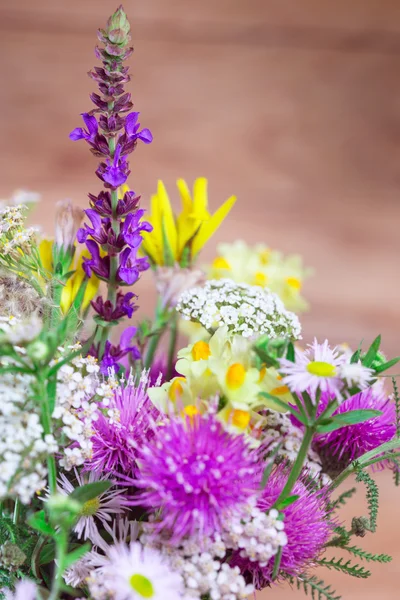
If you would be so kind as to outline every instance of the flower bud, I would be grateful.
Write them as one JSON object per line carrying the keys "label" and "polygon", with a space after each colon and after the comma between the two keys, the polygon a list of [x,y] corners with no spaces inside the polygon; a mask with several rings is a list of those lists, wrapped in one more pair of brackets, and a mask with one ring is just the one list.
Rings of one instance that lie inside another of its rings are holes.
{"label": "flower bud", "polygon": [[130,38],[129,34],[130,30],[130,24],[124,11],[122,4],[108,20],[106,28],[105,33],[111,42],[119,44],[124,44],[128,43]]}
{"label": "flower bud", "polygon": [[73,246],[75,241],[77,232],[80,226],[83,216],[83,211],[78,207],[73,205],[70,200],[58,201],[57,206],[55,224],[55,245],[59,248],[67,249]]}

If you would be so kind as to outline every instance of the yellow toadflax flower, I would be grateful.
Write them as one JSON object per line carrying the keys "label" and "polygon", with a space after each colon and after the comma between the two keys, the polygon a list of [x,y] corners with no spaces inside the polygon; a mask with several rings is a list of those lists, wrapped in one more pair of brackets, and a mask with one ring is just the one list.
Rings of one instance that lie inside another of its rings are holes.
{"label": "yellow toadflax flower", "polygon": [[199,252],[219,227],[232,208],[236,200],[235,195],[228,198],[217,210],[212,216],[208,211],[207,178],[197,178],[194,183],[192,195],[184,179],[177,179],[177,185],[182,204],[182,212],[178,215],[174,215],[168,195],[163,182],[159,180],[157,191],[151,198],[151,213],[147,220],[152,224],[154,229],[151,233],[143,233],[143,250],[150,259],[153,265],[172,266],[177,263],[184,267],[188,266],[193,263]]}
{"label": "yellow toadflax flower", "polygon": [[[81,285],[85,278],[85,274],[82,267],[83,257],[90,257],[89,253],[85,248],[80,254],[75,253],[70,266],[70,270],[75,272],[67,281],[63,287],[61,295],[60,306],[63,314],[66,314],[71,307],[77,295]],[[54,274],[53,255],[53,240],[47,239],[43,239],[39,245],[39,252],[43,268],[50,274]],[[87,281],[87,285],[80,308],[82,312],[86,310],[97,291],[100,283],[98,278],[93,275]]]}

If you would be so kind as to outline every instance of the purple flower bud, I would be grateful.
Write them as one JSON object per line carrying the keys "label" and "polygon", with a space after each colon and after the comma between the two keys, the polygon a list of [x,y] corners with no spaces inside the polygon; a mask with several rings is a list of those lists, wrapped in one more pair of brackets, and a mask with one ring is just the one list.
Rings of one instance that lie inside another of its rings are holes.
{"label": "purple flower bud", "polygon": [[125,294],[118,292],[115,306],[108,300],[104,302],[102,297],[99,296],[96,300],[91,302],[92,306],[98,315],[105,321],[113,321],[118,320],[126,316],[130,319],[139,306],[134,305],[134,300],[137,299],[137,295],[132,292],[129,292]]}

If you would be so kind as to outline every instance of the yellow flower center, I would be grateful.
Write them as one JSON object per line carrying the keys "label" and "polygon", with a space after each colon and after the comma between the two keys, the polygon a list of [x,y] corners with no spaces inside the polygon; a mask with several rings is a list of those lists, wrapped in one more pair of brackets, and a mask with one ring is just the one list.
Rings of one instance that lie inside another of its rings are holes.
{"label": "yellow flower center", "polygon": [[259,374],[258,384],[259,382],[260,384],[263,380],[266,374],[267,369],[266,366],[264,366],[260,369]]}
{"label": "yellow flower center", "polygon": [[293,277],[288,277],[286,280],[288,285],[294,289],[299,291],[300,290],[302,286],[302,282],[297,278]]}
{"label": "yellow flower center", "polygon": [[268,264],[271,251],[268,249],[265,250],[260,252],[259,254],[260,262],[264,265]]}
{"label": "yellow flower center", "polygon": [[176,401],[177,397],[182,395],[183,391],[182,382],[186,381],[186,377],[177,377],[172,381],[170,386],[168,392],[169,397],[173,402]]}
{"label": "yellow flower center", "polygon": [[199,341],[194,344],[191,352],[193,360],[196,361],[203,360],[207,360],[211,354],[211,350],[210,349],[209,344],[203,341]]}
{"label": "yellow flower center", "polygon": [[266,286],[268,279],[267,275],[266,275],[262,272],[256,272],[254,278],[254,285],[260,286],[262,287]]}
{"label": "yellow flower center", "polygon": [[307,364],[307,370],[310,374],[315,375],[321,377],[334,377],[336,374],[336,370],[335,366],[329,363],[321,361],[313,361]]}
{"label": "yellow flower center", "polygon": [[275,388],[272,389],[270,393],[276,396],[283,395],[289,392],[289,388],[285,385],[281,386],[279,386]]}
{"label": "yellow flower center", "polygon": [[249,412],[237,409],[233,409],[230,413],[229,417],[232,424],[233,425],[241,429],[245,429],[248,425],[251,417]]}
{"label": "yellow flower center", "polygon": [[231,268],[230,264],[228,262],[225,258],[221,257],[218,257],[214,259],[212,266],[216,269],[225,269],[230,270]]}
{"label": "yellow flower center", "polygon": [[98,497],[92,499],[85,502],[82,507],[80,515],[85,517],[94,516],[97,512],[100,507],[100,501]]}
{"label": "yellow flower center", "polygon": [[154,589],[153,585],[149,579],[143,575],[138,573],[132,575],[129,580],[130,585],[134,591],[138,594],[143,598],[152,598],[154,595]]}
{"label": "yellow flower center", "polygon": [[244,367],[241,363],[235,363],[228,368],[226,376],[226,381],[227,385],[230,389],[235,390],[239,388],[243,385],[246,375],[246,371]]}
{"label": "yellow flower center", "polygon": [[195,416],[199,414],[199,411],[195,405],[187,405],[181,412],[181,416],[183,417],[187,416],[191,418],[191,419]]}

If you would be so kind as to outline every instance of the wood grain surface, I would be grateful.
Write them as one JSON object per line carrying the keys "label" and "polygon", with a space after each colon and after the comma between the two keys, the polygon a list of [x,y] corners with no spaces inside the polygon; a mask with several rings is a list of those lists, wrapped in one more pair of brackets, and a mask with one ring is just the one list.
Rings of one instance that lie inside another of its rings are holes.
{"label": "wood grain surface", "polygon": [[[131,89],[142,123],[152,129],[155,143],[138,148],[132,164],[131,186],[142,195],[145,207],[159,177],[173,193],[176,177],[208,176],[212,208],[234,192],[239,200],[230,218],[208,247],[203,258],[210,259],[218,241],[241,238],[251,242],[261,241],[289,252],[300,252],[317,274],[304,287],[313,309],[302,319],[305,339],[328,337],[334,343],[346,340],[353,346],[382,332],[386,353],[399,353],[400,293],[399,267],[400,178],[400,3],[396,0],[137,0],[124,3],[133,23],[135,53],[131,61],[133,78]],[[44,198],[34,218],[51,234],[55,201],[67,197],[85,207],[87,192],[100,189],[94,173],[95,161],[84,144],[72,144],[67,133],[80,123],[79,113],[89,110],[92,83],[85,75],[94,63],[95,32],[117,5],[109,0],[0,0],[0,128],[1,134],[0,197],[7,197],[16,187],[39,191]],[[371,581],[356,581],[327,572],[320,573],[350,600],[399,599],[400,556],[398,511],[400,492],[392,487],[389,473],[377,474],[382,486],[382,506],[378,533],[361,541],[365,547],[395,555],[392,564],[374,567]],[[139,283],[140,303],[149,314],[154,301],[150,274]],[[260,597],[291,598],[302,593],[283,589],[266,590]],[[343,518],[362,513],[365,505],[357,499]]]}

